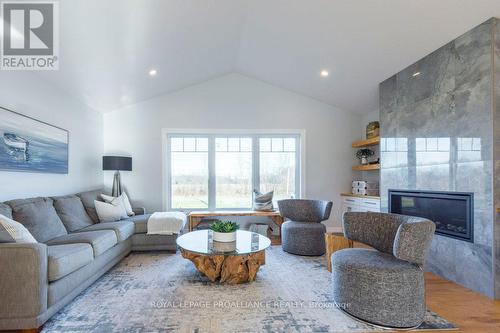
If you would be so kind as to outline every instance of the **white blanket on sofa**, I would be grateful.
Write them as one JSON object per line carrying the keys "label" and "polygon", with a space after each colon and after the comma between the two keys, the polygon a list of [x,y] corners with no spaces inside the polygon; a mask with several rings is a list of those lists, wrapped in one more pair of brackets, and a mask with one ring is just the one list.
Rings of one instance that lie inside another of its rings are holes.
{"label": "white blanket on sofa", "polygon": [[149,217],[147,224],[147,234],[170,235],[174,234],[178,234],[182,231],[187,221],[187,217],[185,213],[179,212],[155,212]]}

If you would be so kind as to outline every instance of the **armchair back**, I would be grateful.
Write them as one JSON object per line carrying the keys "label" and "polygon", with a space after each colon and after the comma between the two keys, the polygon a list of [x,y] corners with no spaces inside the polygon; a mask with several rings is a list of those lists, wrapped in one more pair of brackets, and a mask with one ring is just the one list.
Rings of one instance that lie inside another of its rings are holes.
{"label": "armchair back", "polygon": [[332,201],[298,199],[286,199],[278,201],[278,207],[282,216],[296,222],[320,222],[328,219],[330,215],[332,207]]}
{"label": "armchair back", "polygon": [[366,244],[382,252],[390,254],[399,259],[421,265],[425,262],[426,256],[431,244],[435,229],[435,223],[424,218],[402,215],[385,213],[363,212],[345,212],[343,218],[343,222],[344,234],[346,238]]}

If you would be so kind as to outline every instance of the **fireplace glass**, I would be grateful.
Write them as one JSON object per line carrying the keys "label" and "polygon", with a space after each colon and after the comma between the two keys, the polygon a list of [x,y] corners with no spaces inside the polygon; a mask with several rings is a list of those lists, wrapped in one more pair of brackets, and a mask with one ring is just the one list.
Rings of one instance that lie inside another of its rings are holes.
{"label": "fireplace glass", "polygon": [[399,214],[422,217],[426,218],[432,221],[436,224],[436,234],[463,240],[473,242],[473,193],[451,192],[417,191],[395,190],[389,190],[389,212]]}

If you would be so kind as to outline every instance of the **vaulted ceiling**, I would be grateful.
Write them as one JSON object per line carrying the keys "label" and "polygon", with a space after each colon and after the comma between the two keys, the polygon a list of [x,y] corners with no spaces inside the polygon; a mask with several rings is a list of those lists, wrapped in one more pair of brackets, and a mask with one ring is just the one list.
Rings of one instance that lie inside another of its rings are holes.
{"label": "vaulted ceiling", "polygon": [[[365,113],[376,109],[378,102],[378,83],[463,33],[493,16],[500,17],[500,0],[494,0],[65,0],[60,2],[60,71],[37,73],[95,109],[106,112],[232,72],[237,72],[354,112]],[[148,73],[153,67],[159,73],[152,78]],[[324,68],[330,72],[326,78],[319,75]]]}

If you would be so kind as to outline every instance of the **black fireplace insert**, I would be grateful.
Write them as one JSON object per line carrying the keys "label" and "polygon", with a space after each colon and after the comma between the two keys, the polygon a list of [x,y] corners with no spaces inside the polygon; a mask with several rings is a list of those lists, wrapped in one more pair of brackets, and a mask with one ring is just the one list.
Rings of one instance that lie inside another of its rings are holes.
{"label": "black fireplace insert", "polygon": [[399,214],[415,216],[427,218],[436,224],[436,234],[463,240],[469,242],[473,242],[473,193],[454,192],[418,191],[408,190],[389,190],[388,196],[389,212]]}

